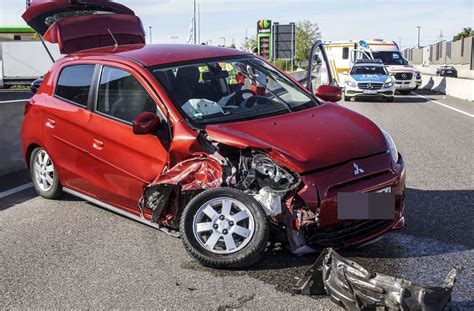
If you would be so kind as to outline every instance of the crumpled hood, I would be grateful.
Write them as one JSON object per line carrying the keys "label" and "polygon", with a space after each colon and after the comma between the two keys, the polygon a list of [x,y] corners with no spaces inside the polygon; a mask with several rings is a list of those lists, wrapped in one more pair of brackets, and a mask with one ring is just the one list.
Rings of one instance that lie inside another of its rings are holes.
{"label": "crumpled hood", "polygon": [[272,117],[247,121],[212,125],[205,127],[209,138],[222,143],[240,148],[251,147],[271,150],[270,156],[275,155],[274,160],[298,173],[301,173],[354,159],[360,158],[387,151],[387,147],[384,136],[380,130],[372,121],[357,113],[338,105],[331,103],[326,103],[319,106],[301,111]]}

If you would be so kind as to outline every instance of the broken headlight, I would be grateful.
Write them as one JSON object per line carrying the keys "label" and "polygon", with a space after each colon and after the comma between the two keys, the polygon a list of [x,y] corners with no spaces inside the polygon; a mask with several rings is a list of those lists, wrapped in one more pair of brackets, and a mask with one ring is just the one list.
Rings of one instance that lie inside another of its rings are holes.
{"label": "broken headlight", "polygon": [[399,159],[398,151],[395,143],[393,139],[385,130],[381,129],[382,132],[384,136],[388,146],[388,151],[391,155],[392,159],[395,163],[397,163]]}
{"label": "broken headlight", "polygon": [[266,156],[262,154],[258,154],[253,157],[252,167],[259,173],[264,176],[268,177],[277,184],[293,184],[295,180],[295,177],[285,169],[277,164],[272,160]]}

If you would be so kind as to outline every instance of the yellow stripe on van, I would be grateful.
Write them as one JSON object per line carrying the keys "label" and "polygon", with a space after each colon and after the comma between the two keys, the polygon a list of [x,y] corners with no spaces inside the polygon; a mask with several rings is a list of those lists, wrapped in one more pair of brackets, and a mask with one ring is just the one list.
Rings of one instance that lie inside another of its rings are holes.
{"label": "yellow stripe on van", "polygon": [[351,68],[337,68],[337,72],[340,73],[348,72],[350,69]]}
{"label": "yellow stripe on van", "polygon": [[336,79],[336,80],[339,84],[339,79],[337,68],[335,61],[336,60],[332,60],[332,67],[331,65],[332,69],[331,67],[333,74],[333,75]]}

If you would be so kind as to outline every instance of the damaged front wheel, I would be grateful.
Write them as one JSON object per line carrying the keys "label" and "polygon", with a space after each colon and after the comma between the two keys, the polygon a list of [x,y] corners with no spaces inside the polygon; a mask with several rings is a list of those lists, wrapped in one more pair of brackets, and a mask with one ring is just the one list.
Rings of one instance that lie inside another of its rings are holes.
{"label": "damaged front wheel", "polygon": [[239,190],[231,188],[218,188],[205,191],[200,194],[190,201],[184,210],[181,218],[180,227],[184,244],[189,254],[204,265],[216,268],[232,268],[250,266],[258,260],[265,249],[268,241],[269,226],[266,216],[259,203],[253,198]]}

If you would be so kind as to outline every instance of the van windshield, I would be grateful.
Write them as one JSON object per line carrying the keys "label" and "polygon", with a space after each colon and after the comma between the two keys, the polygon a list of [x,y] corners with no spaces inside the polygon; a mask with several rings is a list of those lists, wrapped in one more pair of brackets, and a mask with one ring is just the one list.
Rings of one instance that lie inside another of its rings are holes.
{"label": "van windshield", "polygon": [[372,52],[373,58],[376,59],[381,59],[384,64],[387,65],[408,65],[408,63],[399,52],[381,51],[377,52]]}
{"label": "van windshield", "polygon": [[297,111],[313,107],[318,104],[317,100],[277,70],[260,59],[252,56],[238,59],[204,60],[173,67],[161,66],[149,68],[166,91],[177,108],[195,126],[219,123],[248,120]]}

